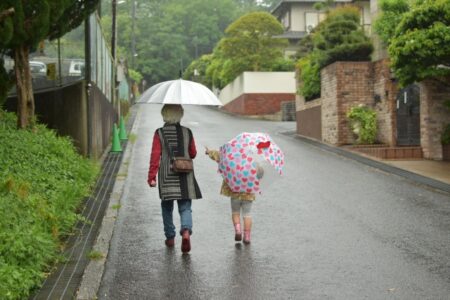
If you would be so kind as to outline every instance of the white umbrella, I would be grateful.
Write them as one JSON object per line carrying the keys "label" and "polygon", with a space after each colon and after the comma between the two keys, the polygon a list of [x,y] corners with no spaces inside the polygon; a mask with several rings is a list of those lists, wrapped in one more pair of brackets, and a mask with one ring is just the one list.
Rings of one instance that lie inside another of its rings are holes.
{"label": "white umbrella", "polygon": [[141,96],[138,102],[141,103],[151,103],[174,104],[208,105],[221,106],[223,105],[210,89],[203,85],[196,82],[180,79],[167,81],[156,84],[144,92]]}

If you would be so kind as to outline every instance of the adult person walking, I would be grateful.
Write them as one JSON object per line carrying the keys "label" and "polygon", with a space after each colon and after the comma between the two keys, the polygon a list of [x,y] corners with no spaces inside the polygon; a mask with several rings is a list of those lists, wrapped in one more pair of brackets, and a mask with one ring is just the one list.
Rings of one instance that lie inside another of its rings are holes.
{"label": "adult person walking", "polygon": [[192,132],[189,128],[180,125],[180,121],[183,116],[184,111],[182,106],[177,104],[165,104],[161,111],[164,123],[163,127],[157,129],[154,134],[147,182],[151,188],[157,186],[156,176],[158,176],[159,194],[161,201],[162,216],[164,228],[164,233],[166,238],[165,243],[167,247],[173,247],[175,243],[176,232],[173,217],[174,202],[177,201],[178,209],[180,216],[180,234],[182,237],[181,249],[183,253],[188,253],[191,249],[190,236],[192,233],[192,199],[200,199],[202,196],[193,171],[186,173],[179,173],[174,171],[171,167],[172,162],[171,157],[183,156],[195,159],[197,152]]}

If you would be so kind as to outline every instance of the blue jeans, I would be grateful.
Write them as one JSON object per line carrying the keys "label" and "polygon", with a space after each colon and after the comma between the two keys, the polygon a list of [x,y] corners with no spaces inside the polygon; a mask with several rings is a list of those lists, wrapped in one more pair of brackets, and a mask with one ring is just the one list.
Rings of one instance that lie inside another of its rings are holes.
{"label": "blue jeans", "polygon": [[[173,223],[173,216],[174,200],[165,200],[161,201],[162,215],[164,227],[164,232],[167,239],[173,239],[176,235],[175,226]],[[177,200],[179,215],[180,213],[180,235],[186,228],[192,235],[192,212],[191,205],[192,199],[186,199],[184,200]]]}

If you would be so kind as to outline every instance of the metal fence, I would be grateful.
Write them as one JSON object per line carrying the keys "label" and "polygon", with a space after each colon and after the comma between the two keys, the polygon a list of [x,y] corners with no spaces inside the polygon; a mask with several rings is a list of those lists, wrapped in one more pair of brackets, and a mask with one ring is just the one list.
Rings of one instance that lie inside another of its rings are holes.
{"label": "metal fence", "polygon": [[[47,40],[40,43],[37,50],[31,53],[29,60],[32,78],[32,83],[34,92],[41,92],[63,87],[85,78],[86,62],[86,51],[85,47],[86,35],[86,24],[85,23],[58,39],[51,41]],[[112,98],[113,78],[113,61],[108,47],[101,29],[100,22],[97,14],[93,14],[88,18],[89,32],[90,78],[91,82],[99,88],[110,102]],[[4,65],[7,71],[13,70],[14,66],[14,60],[10,57],[4,56]],[[9,96],[13,96],[17,93],[14,86],[9,92]]]}

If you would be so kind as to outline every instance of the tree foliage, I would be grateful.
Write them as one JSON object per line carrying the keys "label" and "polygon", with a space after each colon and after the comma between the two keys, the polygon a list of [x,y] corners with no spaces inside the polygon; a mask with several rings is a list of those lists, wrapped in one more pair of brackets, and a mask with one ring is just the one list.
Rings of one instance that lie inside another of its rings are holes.
{"label": "tree foliage", "polygon": [[375,20],[374,24],[374,28],[377,34],[378,34],[385,45],[389,45],[391,39],[394,34],[396,26],[399,24],[405,12],[409,11],[409,0],[383,0],[379,2],[381,13],[379,17]]}
{"label": "tree foliage", "polygon": [[[412,6],[411,10],[405,13],[395,30],[388,49],[391,60],[391,65],[400,84],[405,85],[431,78],[438,79],[450,76],[450,2],[447,0],[424,0]],[[443,84],[450,85],[449,80],[442,80]]]}
{"label": "tree foliage", "polygon": [[273,16],[266,12],[251,12],[241,17],[231,24],[225,31],[225,35],[219,42],[214,50],[209,64],[206,69],[206,76],[203,83],[215,87],[222,88],[232,81],[244,71],[284,71],[293,69],[293,63],[283,58],[283,50],[287,45],[287,40],[273,38],[273,36],[282,33],[283,29],[280,23]]}
{"label": "tree foliage", "polygon": [[377,124],[376,111],[369,107],[360,105],[361,106],[355,106],[351,108],[347,115],[350,121],[350,124],[354,133],[357,135],[357,144],[372,144],[376,141],[377,131]]}
{"label": "tree foliage", "polygon": [[[305,38],[302,52],[298,53],[301,57],[297,65],[299,75],[300,85],[299,92],[304,96],[306,100],[311,100],[320,96],[320,70],[326,66],[337,61],[363,61],[370,60],[370,56],[373,50],[373,47],[369,39],[365,34],[360,24],[360,13],[358,8],[353,6],[343,6],[335,9],[329,12],[326,19],[318,25],[310,35],[310,37]],[[312,49],[308,55],[307,52],[310,49]]]}

